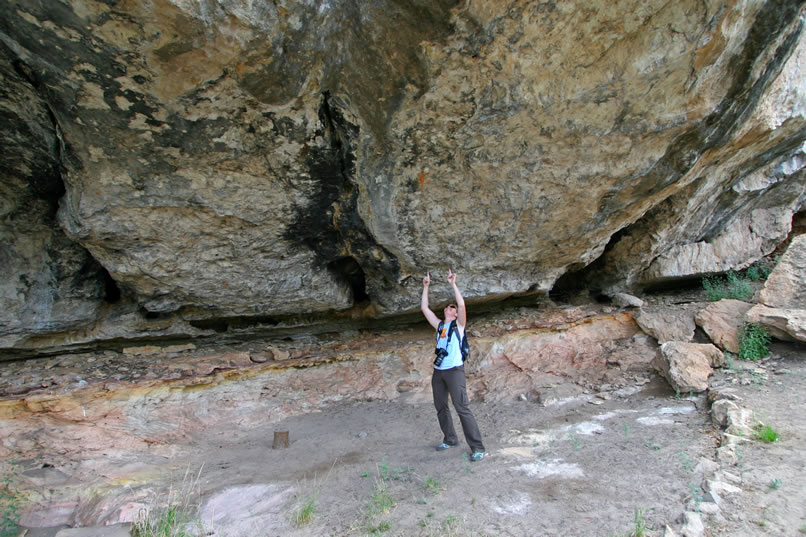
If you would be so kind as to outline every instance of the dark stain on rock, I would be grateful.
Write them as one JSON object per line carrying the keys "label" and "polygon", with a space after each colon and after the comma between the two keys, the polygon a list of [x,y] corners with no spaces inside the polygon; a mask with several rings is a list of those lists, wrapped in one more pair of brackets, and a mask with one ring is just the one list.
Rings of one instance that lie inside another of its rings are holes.
{"label": "dark stain on rock", "polygon": [[390,286],[399,275],[399,265],[396,259],[377,242],[368,230],[358,211],[359,188],[355,183],[355,149],[358,143],[359,129],[344,118],[338,107],[331,102],[331,95],[324,93],[319,110],[319,117],[322,127],[317,137],[321,142],[310,147],[305,157],[307,167],[310,173],[310,186],[316,191],[308,193],[309,204],[298,208],[295,222],[285,231],[284,238],[293,244],[309,249],[314,252],[317,265],[332,272],[348,285],[352,291],[354,301],[361,302],[369,299],[373,292],[367,285],[367,277],[385,280]]}

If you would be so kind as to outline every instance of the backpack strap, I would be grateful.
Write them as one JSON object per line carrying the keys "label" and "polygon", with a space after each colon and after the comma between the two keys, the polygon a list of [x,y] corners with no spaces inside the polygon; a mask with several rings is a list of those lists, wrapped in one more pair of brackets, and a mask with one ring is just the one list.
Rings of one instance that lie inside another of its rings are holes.
{"label": "backpack strap", "polygon": [[450,324],[448,330],[448,334],[447,345],[448,343],[449,345],[452,334],[455,330],[458,336],[457,322],[454,319]]}
{"label": "backpack strap", "polygon": [[[450,343],[451,337],[454,332],[456,332],[458,338],[458,331],[457,322],[454,320],[449,323],[448,332],[446,346]],[[444,326],[444,321],[440,321],[437,330],[437,342],[439,341],[441,332]]]}

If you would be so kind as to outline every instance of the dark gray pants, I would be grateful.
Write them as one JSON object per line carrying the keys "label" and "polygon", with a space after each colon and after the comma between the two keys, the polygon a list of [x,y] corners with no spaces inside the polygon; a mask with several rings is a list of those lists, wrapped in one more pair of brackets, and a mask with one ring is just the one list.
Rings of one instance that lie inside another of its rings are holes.
{"label": "dark gray pants", "polygon": [[449,396],[459,417],[466,440],[472,451],[484,451],[481,435],[476,421],[468,405],[469,401],[466,390],[466,380],[463,366],[445,370],[434,369],[432,380],[432,387],[434,402],[440,426],[444,436],[443,442],[447,444],[456,445],[458,441],[448,403]]}

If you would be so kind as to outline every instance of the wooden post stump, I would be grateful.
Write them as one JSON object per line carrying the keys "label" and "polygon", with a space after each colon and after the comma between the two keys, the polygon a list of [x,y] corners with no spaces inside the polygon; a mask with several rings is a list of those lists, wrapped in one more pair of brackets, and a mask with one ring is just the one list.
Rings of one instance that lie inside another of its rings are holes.
{"label": "wooden post stump", "polygon": [[289,447],[289,431],[275,431],[273,440],[272,449],[285,448]]}

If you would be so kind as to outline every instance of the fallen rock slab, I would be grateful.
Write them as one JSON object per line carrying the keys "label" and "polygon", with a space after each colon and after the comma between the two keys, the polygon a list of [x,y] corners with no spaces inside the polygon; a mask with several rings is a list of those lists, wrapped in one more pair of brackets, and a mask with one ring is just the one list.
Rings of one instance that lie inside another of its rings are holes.
{"label": "fallen rock slab", "polygon": [[741,329],[744,323],[746,313],[751,309],[752,305],[742,301],[730,299],[723,299],[710,305],[696,314],[695,321],[698,326],[702,327],[713,343],[719,347],[735,354],[739,353],[739,338]]}
{"label": "fallen rock slab", "polygon": [[708,389],[708,379],[713,372],[713,367],[721,367],[724,363],[724,356],[721,350],[710,344],[700,344],[680,342],[668,342],[661,345],[661,356],[653,361],[653,365],[656,369],[670,384],[674,389],[680,392],[692,392],[699,393]]}
{"label": "fallen rock slab", "polygon": [[635,314],[634,318],[639,327],[647,334],[653,337],[661,344],[673,341],[690,342],[693,338],[696,328],[694,314],[686,308],[663,307],[648,309],[642,309]]}
{"label": "fallen rock slab", "polygon": [[806,281],[802,278],[806,271],[806,233],[794,238],[768,278],[760,294],[760,303],[773,308],[806,310]]}
{"label": "fallen rock slab", "polygon": [[766,281],[760,295],[760,303],[747,312],[747,321],[758,323],[766,328],[774,338],[785,340],[806,341],[806,282],[803,277],[806,272],[806,233],[794,238],[775,268]]}
{"label": "fallen rock slab", "polygon": [[759,304],[749,309],[746,315],[746,321],[753,323],[757,323],[764,327],[770,334],[774,338],[785,341],[799,341],[806,342],[806,310],[772,308],[761,304]]}

